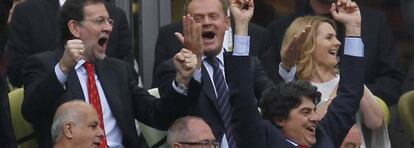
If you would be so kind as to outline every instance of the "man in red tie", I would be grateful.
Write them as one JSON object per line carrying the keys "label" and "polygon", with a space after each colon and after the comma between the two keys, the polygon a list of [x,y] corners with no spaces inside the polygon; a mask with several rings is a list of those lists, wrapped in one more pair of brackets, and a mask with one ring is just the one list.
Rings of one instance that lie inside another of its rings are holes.
{"label": "man in red tie", "polygon": [[[176,81],[170,85],[179,86],[184,89],[173,88],[166,91],[166,97],[157,100],[144,89],[139,87],[134,79],[132,71],[126,62],[106,56],[108,39],[112,31],[114,21],[109,17],[104,0],[67,0],[60,10],[59,21],[61,32],[61,44],[63,49],[59,50],[41,53],[30,57],[24,65],[24,82],[25,96],[22,107],[22,112],[27,121],[32,122],[40,147],[45,148],[52,147],[52,142],[50,134],[50,127],[52,123],[53,115],[60,104],[74,99],[80,99],[92,105],[97,112],[104,134],[99,148],[112,147],[120,148],[125,147],[139,147],[139,142],[134,121],[136,119],[150,126],[164,130],[177,118],[186,114],[194,102],[192,98],[200,92],[196,89],[192,89],[191,85],[199,85],[191,78],[199,61],[192,52],[200,52],[202,44],[196,44],[190,49],[183,49],[173,59],[177,72]],[[200,42],[201,32],[198,25],[193,25],[185,36],[188,41]]]}

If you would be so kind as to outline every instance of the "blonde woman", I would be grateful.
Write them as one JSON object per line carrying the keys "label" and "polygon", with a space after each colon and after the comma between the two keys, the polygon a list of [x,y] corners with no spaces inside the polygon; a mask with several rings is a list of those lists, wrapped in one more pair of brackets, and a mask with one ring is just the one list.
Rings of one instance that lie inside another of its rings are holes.
{"label": "blonde woman", "polygon": [[[337,54],[341,43],[336,37],[336,26],[334,20],[320,16],[307,16],[298,18],[291,24],[287,30],[283,41],[281,53],[282,57],[281,69],[280,74],[288,81],[294,78],[308,80],[314,85],[318,87],[318,91],[322,93],[321,101],[318,105],[317,113],[321,119],[326,112],[333,98],[335,98],[338,84],[340,77],[337,70],[338,58]],[[341,147],[361,147],[388,148],[390,145],[387,128],[384,122],[384,114],[381,109],[377,104],[374,96],[366,86],[361,100],[359,112],[357,114],[357,124],[350,130]],[[344,19],[338,21],[344,24],[347,37],[345,39],[345,48],[351,48],[354,43],[360,41],[360,14],[358,14],[359,19]],[[294,74],[294,76],[287,77],[285,76]]]}

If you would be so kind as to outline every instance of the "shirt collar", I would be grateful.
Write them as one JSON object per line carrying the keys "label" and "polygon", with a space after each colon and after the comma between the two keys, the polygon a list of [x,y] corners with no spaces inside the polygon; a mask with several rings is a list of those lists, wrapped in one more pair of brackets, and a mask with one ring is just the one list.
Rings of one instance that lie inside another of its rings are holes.
{"label": "shirt collar", "polygon": [[80,59],[82,60],[79,60],[75,66],[75,70],[78,70],[81,66],[82,68],[82,66],[86,61],[84,59]]}
{"label": "shirt collar", "polygon": [[59,0],[59,4],[61,8],[62,7],[66,1],[67,0]]}
{"label": "shirt collar", "polygon": [[[223,66],[224,64],[224,54],[223,54],[225,49],[223,47],[219,54],[216,55],[216,59],[217,57]],[[204,62],[205,58],[207,58],[207,56],[203,55],[202,58],[202,59]]]}
{"label": "shirt collar", "polygon": [[286,138],[285,140],[290,143],[296,147],[299,146],[299,145],[289,139]]}

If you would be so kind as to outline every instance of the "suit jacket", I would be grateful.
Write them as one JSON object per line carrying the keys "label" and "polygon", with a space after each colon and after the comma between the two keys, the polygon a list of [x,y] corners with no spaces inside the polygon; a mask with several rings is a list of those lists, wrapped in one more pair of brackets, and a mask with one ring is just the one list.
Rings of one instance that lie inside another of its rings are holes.
{"label": "suit jacket", "polygon": [[[189,115],[198,116],[204,119],[211,127],[216,139],[221,139],[224,132],[224,124],[217,108],[217,98],[215,94],[213,83],[211,81],[207,71],[204,67],[201,70],[202,78],[200,87],[201,91],[200,95],[196,98],[197,102],[190,110]],[[168,60],[159,66],[156,71],[155,76],[156,76],[154,85],[160,89],[161,96],[166,96],[166,90],[171,89],[172,82],[175,78],[175,69],[173,65],[172,60]],[[257,59],[258,58],[254,58],[247,63],[242,65],[241,67],[248,65],[254,69],[250,71],[254,77],[254,81],[248,84],[255,88],[251,90],[255,93],[255,97],[260,98],[262,91],[272,84],[266,77],[262,68]],[[230,55],[233,53],[226,53],[225,51],[224,55],[225,77],[230,93],[230,98],[232,98],[236,95],[238,91],[233,90],[231,86],[239,84],[238,80],[239,81],[245,81],[241,79],[233,78],[233,76],[241,73],[237,71],[237,66],[243,63],[238,63],[237,60],[232,60],[236,57]]]}
{"label": "suit jacket", "polygon": [[[182,32],[182,22],[179,22],[163,26],[159,29],[158,35],[155,47],[155,60],[153,68],[153,73],[154,75],[156,70],[159,65],[171,58],[183,48],[182,44],[173,33],[178,32]],[[261,60],[263,56],[263,51],[265,51],[269,48],[271,48],[270,35],[269,31],[255,24],[249,24],[248,33],[250,36],[250,54],[256,56]],[[154,88],[154,84],[156,80],[155,74],[152,83]]]}
{"label": "suit jacket", "polygon": [[11,117],[9,103],[8,92],[8,88],[6,78],[4,74],[0,73],[0,123],[0,148],[17,148],[16,138],[13,131],[13,127],[11,121]]}
{"label": "suit jacket", "polygon": [[[177,118],[188,112],[187,106],[191,106],[193,101],[189,100],[194,89],[190,89],[189,94],[184,96],[171,89],[166,91],[166,96],[162,99],[156,99],[148,93],[145,89],[138,87],[137,83],[133,77],[128,64],[124,61],[106,56],[104,60],[95,62],[95,72],[98,77],[112,113],[123,135],[123,145],[126,147],[137,147],[139,141],[135,126],[134,118],[150,126],[164,130]],[[24,81],[25,92],[22,107],[22,113],[26,120],[32,123],[34,128],[35,133],[39,141],[39,147],[52,147],[50,131],[54,113],[59,105],[65,102],[75,99],[85,99],[76,71],[74,69],[68,74],[65,89],[58,80],[54,71],[54,68],[62,55],[62,51],[50,51],[34,55],[25,62]],[[190,85],[196,83],[192,82]]]}
{"label": "suit jacket", "polygon": [[[10,25],[10,34],[7,47],[9,64],[7,73],[13,85],[17,86],[21,86],[23,78],[22,67],[24,62],[28,56],[41,52],[54,50],[64,46],[59,43],[60,35],[60,25],[57,20],[59,9],[59,0],[28,0],[24,3],[21,3],[15,8],[13,17],[12,17]],[[132,64],[133,56],[132,43],[132,39],[125,13],[121,9],[111,5],[107,5],[108,12],[111,18],[115,20],[112,33],[109,39],[107,51],[106,50],[107,55],[113,57],[125,60]]]}
{"label": "suit jacket", "polygon": [[[365,46],[366,67],[365,82],[366,86],[377,96],[384,100],[388,105],[392,105],[398,102],[401,92],[404,75],[400,68],[398,51],[395,45],[392,33],[388,25],[385,15],[381,12],[366,8],[361,8],[361,36]],[[275,48],[266,52],[265,61],[262,61],[265,69],[270,76],[278,75],[278,66],[280,62],[280,50],[285,31],[293,20],[301,16],[310,15],[314,15],[313,10],[308,3],[303,10],[291,15],[272,22],[267,26],[271,33]],[[338,39],[344,43],[344,35],[343,26],[339,23],[337,23],[338,29],[337,28]],[[343,50],[343,43],[340,49]],[[269,77],[272,78],[281,78],[279,77]],[[331,18],[331,16],[326,16]]]}
{"label": "suit jacket", "polygon": [[[364,72],[364,58],[354,57],[343,55],[341,65],[341,79],[339,83],[337,96],[330,105],[326,114],[317,126],[316,135],[316,144],[311,147],[315,148],[339,148],[346,135],[355,122],[355,116],[358,109],[363,92]],[[281,129],[269,121],[264,121],[260,119],[260,115],[257,110],[256,103],[252,92],[248,90],[252,89],[250,85],[237,85],[241,93],[237,98],[231,98],[238,100],[233,100],[233,119],[239,122],[233,131],[237,131],[237,140],[241,142],[240,147],[251,148],[249,147],[262,148],[275,148],[279,147],[288,148],[296,148],[290,143],[286,141]],[[252,79],[245,78],[246,82]]]}

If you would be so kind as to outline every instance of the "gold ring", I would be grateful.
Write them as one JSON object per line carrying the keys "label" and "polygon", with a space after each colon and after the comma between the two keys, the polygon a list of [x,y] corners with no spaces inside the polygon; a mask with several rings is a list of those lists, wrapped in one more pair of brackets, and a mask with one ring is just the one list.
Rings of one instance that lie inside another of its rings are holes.
{"label": "gold ring", "polygon": [[84,52],[84,48],[82,48],[79,50],[80,54],[83,54]]}

